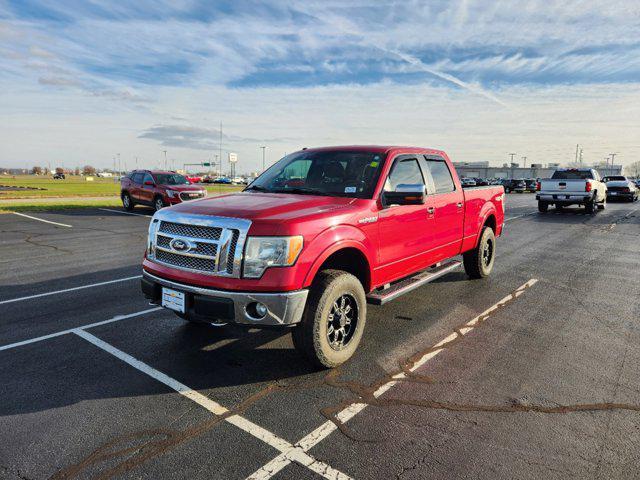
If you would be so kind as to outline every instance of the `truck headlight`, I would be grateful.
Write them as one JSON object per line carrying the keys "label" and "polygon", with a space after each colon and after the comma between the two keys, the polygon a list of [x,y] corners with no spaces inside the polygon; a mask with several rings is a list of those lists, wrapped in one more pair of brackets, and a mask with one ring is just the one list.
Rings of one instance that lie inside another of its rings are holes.
{"label": "truck headlight", "polygon": [[289,237],[248,237],[246,244],[244,258],[243,277],[248,278],[260,278],[266,269],[273,266],[290,266],[295,263],[303,246],[303,236],[291,236]]}

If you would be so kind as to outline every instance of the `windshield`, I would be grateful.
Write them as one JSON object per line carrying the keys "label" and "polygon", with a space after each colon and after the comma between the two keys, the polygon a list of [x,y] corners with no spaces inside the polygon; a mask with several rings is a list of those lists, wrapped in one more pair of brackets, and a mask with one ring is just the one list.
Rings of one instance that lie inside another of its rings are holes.
{"label": "windshield", "polygon": [[551,178],[554,179],[593,179],[593,176],[590,170],[567,170],[565,171],[555,171]]}
{"label": "windshield", "polygon": [[189,184],[189,182],[185,176],[178,174],[155,174],[156,182],[161,185],[182,185]]}
{"label": "windshield", "polygon": [[362,198],[372,198],[379,174],[383,164],[385,155],[378,153],[362,151],[324,151],[303,151],[286,156],[271,167],[253,182],[246,190],[264,191],[278,193],[308,194]]}

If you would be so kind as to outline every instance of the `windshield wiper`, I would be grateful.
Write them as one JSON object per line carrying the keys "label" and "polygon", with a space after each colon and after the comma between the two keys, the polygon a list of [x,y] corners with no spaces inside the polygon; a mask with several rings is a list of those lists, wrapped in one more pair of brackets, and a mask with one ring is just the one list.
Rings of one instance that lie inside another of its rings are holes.
{"label": "windshield wiper", "polygon": [[268,189],[259,185],[251,185],[246,188],[242,191],[255,191],[266,192],[270,192],[272,191]]}
{"label": "windshield wiper", "polygon": [[287,193],[300,194],[317,195],[321,195],[325,196],[329,194],[320,190],[305,188],[295,187],[293,188],[288,188],[284,189],[272,190],[273,193]]}

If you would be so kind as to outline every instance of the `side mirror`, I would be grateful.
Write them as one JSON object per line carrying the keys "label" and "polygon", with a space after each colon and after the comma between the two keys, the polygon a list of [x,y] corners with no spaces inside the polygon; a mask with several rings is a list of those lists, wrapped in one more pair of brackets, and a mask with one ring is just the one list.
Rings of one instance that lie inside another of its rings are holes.
{"label": "side mirror", "polygon": [[150,186],[154,186],[154,182],[152,181],[146,181],[145,180],[144,185]]}
{"label": "side mirror", "polygon": [[397,205],[419,205],[425,203],[426,190],[424,184],[399,184],[394,191],[387,191],[383,192],[383,202],[384,206]]}

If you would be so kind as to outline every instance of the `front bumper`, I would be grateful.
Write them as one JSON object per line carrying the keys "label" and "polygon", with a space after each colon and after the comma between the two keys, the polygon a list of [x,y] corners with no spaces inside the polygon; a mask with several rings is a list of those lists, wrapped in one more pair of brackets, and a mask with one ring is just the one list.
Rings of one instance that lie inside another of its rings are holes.
{"label": "front bumper", "polygon": [[[163,286],[185,293],[186,307],[186,314],[202,321],[220,321],[255,326],[285,326],[299,323],[302,319],[308,293],[306,289],[284,292],[271,293],[255,292],[242,292],[219,290],[197,287],[168,280],[144,271],[141,282],[142,292],[154,303],[160,303]],[[254,302],[260,302],[267,307],[267,314],[262,318],[256,318],[248,313],[247,307]]]}

